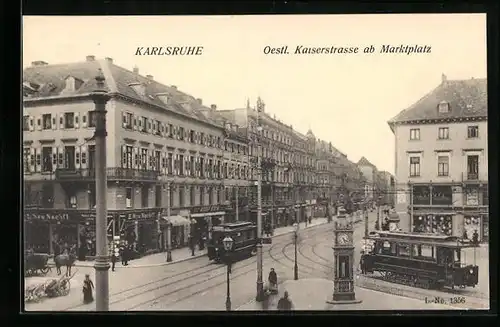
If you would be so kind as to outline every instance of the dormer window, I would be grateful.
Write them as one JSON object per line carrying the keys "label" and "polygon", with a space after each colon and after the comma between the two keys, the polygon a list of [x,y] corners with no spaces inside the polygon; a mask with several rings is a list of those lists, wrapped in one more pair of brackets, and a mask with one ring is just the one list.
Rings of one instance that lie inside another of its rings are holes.
{"label": "dormer window", "polygon": [[134,91],[139,95],[143,97],[147,96],[146,95],[146,87],[144,84],[140,83],[133,83],[128,85],[133,88]]}
{"label": "dormer window", "polygon": [[161,93],[163,94],[157,94],[157,97],[166,105],[170,104],[169,103],[169,95],[165,93]]}
{"label": "dormer window", "polygon": [[79,79],[72,76],[68,76],[65,80],[65,90],[64,88],[63,92],[73,92],[79,89],[79,88],[83,83],[83,81]]}
{"label": "dormer window", "polygon": [[449,103],[445,101],[441,101],[438,105],[438,112],[441,113],[448,113],[450,111],[450,107]]}

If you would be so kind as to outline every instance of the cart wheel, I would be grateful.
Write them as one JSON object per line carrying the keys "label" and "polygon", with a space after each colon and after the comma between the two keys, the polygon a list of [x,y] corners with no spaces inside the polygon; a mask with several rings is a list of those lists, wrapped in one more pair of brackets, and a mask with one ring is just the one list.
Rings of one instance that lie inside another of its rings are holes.
{"label": "cart wheel", "polygon": [[41,269],[40,270],[43,275],[46,275],[51,269],[51,268],[47,266],[48,267],[45,267]]}
{"label": "cart wheel", "polygon": [[66,280],[62,282],[59,289],[61,295],[68,295],[70,291],[70,281],[68,280]]}

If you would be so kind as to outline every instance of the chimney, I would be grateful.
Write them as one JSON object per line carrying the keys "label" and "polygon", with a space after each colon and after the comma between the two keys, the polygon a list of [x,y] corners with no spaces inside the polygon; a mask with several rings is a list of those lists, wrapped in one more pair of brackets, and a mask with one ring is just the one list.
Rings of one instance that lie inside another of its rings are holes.
{"label": "chimney", "polygon": [[88,62],[95,61],[95,56],[93,55],[87,55],[86,57],[86,61]]}
{"label": "chimney", "polygon": [[154,79],[152,75],[146,75],[146,79],[147,78],[151,80],[153,80]]}
{"label": "chimney", "polygon": [[113,59],[108,57],[107,57],[105,59],[108,63],[113,64]]}
{"label": "chimney", "polygon": [[139,69],[136,65],[133,69],[133,73],[138,74],[139,74]]}
{"label": "chimney", "polygon": [[48,65],[48,63],[44,61],[33,61],[32,64],[32,66],[44,66]]}
{"label": "chimney", "polygon": [[199,104],[202,105],[203,103],[202,99],[200,98],[198,98],[196,99]]}
{"label": "chimney", "polygon": [[443,72],[442,77],[442,83],[445,83],[447,81],[447,77]]}
{"label": "chimney", "polygon": [[210,108],[212,108],[210,109],[215,111],[217,109],[217,105],[215,104],[211,104]]}
{"label": "chimney", "polygon": [[171,85],[171,87],[172,89],[177,90],[177,86],[175,85]]}

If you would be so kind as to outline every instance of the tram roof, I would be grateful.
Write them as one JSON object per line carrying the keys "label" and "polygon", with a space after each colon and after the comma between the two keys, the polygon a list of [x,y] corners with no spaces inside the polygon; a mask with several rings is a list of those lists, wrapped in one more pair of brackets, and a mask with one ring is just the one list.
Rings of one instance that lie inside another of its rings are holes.
{"label": "tram roof", "polygon": [[235,223],[224,223],[217,226],[218,227],[221,229],[228,230],[226,229],[232,230],[241,228],[254,226],[254,224],[250,222],[239,222]]}
{"label": "tram roof", "polygon": [[396,242],[401,243],[421,244],[453,248],[460,248],[475,247],[470,241],[465,241],[459,237],[453,236],[440,235],[432,234],[421,233],[401,232],[378,232],[369,237],[370,239],[377,240],[383,240]]}

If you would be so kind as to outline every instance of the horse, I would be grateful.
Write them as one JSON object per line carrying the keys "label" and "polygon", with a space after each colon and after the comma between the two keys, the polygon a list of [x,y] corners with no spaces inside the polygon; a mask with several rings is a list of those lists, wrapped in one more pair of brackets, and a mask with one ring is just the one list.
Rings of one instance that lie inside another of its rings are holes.
{"label": "horse", "polygon": [[55,264],[56,266],[57,274],[61,276],[61,268],[62,266],[66,266],[66,276],[71,276],[71,268],[74,264],[77,258],[76,254],[73,250],[68,254],[64,253],[64,254],[57,255],[54,259]]}

